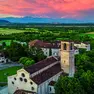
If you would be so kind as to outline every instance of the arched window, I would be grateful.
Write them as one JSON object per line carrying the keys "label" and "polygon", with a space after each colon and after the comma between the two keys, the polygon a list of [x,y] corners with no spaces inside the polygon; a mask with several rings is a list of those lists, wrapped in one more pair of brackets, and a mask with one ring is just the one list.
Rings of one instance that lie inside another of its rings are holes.
{"label": "arched window", "polygon": [[12,83],[13,84],[14,84],[13,80]]}
{"label": "arched window", "polygon": [[25,75],[26,74],[22,73],[22,77],[25,77]]}
{"label": "arched window", "polygon": [[16,80],[15,76],[14,79],[15,80]]}
{"label": "arched window", "polygon": [[31,90],[34,90],[34,87],[31,87]]}
{"label": "arched window", "polygon": [[72,42],[70,45],[70,50],[72,50]]}
{"label": "arched window", "polygon": [[20,76],[20,79],[19,77],[20,81],[24,81],[23,80]]}
{"label": "arched window", "polygon": [[67,48],[66,42],[65,44],[64,42],[64,46],[63,50],[66,50]]}
{"label": "arched window", "polygon": [[27,82],[27,79],[24,79],[24,82]]}
{"label": "arched window", "polygon": [[33,83],[34,82],[30,82],[31,86]]}

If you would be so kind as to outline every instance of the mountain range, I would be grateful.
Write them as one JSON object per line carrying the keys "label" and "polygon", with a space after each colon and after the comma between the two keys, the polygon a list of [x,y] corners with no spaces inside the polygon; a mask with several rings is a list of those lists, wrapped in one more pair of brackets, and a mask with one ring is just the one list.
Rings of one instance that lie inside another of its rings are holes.
{"label": "mountain range", "polygon": [[10,24],[10,22],[6,20],[0,20],[0,24]]}
{"label": "mountain range", "polygon": [[92,20],[79,20],[71,18],[46,18],[36,17],[28,16],[24,16],[26,17],[15,18],[17,17],[12,17],[0,18],[1,21],[5,21],[9,23],[9,22],[14,23],[94,23],[94,21]]}

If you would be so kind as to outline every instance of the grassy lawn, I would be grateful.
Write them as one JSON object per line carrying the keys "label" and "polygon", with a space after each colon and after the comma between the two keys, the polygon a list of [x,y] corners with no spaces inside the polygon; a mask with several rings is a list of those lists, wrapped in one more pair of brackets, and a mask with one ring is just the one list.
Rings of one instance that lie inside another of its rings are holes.
{"label": "grassy lawn", "polygon": [[16,67],[18,66],[14,67],[11,67],[6,69],[0,70],[0,82],[7,82],[7,76],[10,76],[16,74],[17,70],[21,69],[21,67]]}

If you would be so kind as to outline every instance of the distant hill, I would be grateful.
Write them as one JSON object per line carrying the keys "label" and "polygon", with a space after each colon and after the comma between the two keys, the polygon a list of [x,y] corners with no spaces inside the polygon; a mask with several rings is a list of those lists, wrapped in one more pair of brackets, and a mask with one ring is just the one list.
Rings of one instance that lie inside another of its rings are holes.
{"label": "distant hill", "polygon": [[6,24],[10,24],[10,22],[6,20],[0,20],[0,25]]}
{"label": "distant hill", "polygon": [[93,21],[89,21],[85,20],[87,21],[82,21],[71,18],[46,18],[34,17],[30,16],[27,16],[19,18],[14,17],[10,17],[2,18],[2,20],[6,20],[13,23],[85,23],[88,22],[86,23],[91,22]]}

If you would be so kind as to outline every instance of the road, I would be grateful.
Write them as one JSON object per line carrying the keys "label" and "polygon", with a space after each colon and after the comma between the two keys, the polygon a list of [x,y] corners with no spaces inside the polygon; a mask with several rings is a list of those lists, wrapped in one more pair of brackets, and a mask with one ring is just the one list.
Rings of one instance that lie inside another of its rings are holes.
{"label": "road", "polygon": [[21,64],[14,63],[12,64],[0,64],[0,70],[2,70],[10,67],[19,66],[24,66]]}

